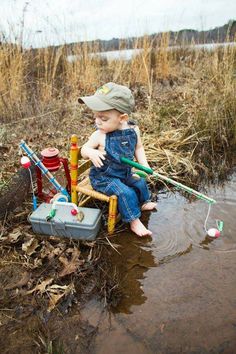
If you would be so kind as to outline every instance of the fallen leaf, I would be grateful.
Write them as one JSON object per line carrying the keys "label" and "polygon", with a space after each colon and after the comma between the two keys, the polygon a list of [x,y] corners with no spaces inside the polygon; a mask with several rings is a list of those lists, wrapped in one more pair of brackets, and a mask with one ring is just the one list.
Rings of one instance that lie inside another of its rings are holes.
{"label": "fallen leaf", "polygon": [[22,235],[22,233],[21,229],[18,228],[14,229],[10,234],[9,232],[8,238],[11,243],[16,243],[21,235]]}
{"label": "fallen leaf", "polygon": [[40,255],[42,259],[48,257],[53,252],[54,248],[49,242],[45,241],[42,242],[42,247],[40,251]]}
{"label": "fallen leaf", "polygon": [[40,254],[41,258],[46,258],[46,257],[50,260],[59,255],[62,254],[66,247],[65,244],[59,243],[56,247],[51,244],[51,243],[47,241],[44,241],[40,244],[42,244],[42,249],[41,247]]}
{"label": "fallen leaf", "polygon": [[48,288],[47,291],[49,291],[51,293],[59,293],[57,292],[63,290],[65,291],[70,287],[67,285],[62,286],[55,284],[54,284]]}
{"label": "fallen leaf", "polygon": [[38,240],[33,237],[32,238],[22,244],[22,250],[30,256],[31,255],[34,253],[35,253],[36,248],[39,246],[38,241]]}
{"label": "fallen leaf", "polygon": [[31,294],[36,291],[39,291],[41,294],[45,292],[46,291],[46,287],[52,283],[53,282],[53,278],[49,278],[43,281],[34,288],[26,293],[27,294]]}
{"label": "fallen leaf", "polygon": [[50,294],[50,299],[48,309],[49,312],[53,310],[59,301],[65,294],[66,293],[61,293],[63,294]]}
{"label": "fallen leaf", "polygon": [[80,251],[76,248],[75,248],[72,254],[72,257],[70,261],[65,257],[59,257],[60,262],[64,265],[64,266],[63,270],[59,273],[59,277],[63,277],[70,274],[74,273],[78,268],[80,265],[84,264],[84,260],[81,260],[77,257],[79,257]]}
{"label": "fallen leaf", "polygon": [[[47,293],[49,293],[50,300],[49,303],[48,310],[49,312],[53,310],[58,303],[61,298],[66,296],[70,294],[73,294],[74,290],[74,286],[73,284],[62,286],[55,284],[54,284],[47,289]],[[62,293],[60,292],[63,290],[64,290]]]}

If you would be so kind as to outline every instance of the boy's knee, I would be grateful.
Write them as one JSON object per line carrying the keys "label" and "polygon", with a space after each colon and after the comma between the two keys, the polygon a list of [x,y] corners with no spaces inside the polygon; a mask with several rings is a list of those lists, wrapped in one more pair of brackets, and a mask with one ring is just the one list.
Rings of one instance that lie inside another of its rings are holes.
{"label": "boy's knee", "polygon": [[136,198],[136,193],[134,189],[133,188],[126,185],[122,183],[114,183],[112,187],[114,194],[115,194],[119,197],[125,198],[127,199],[131,199]]}
{"label": "boy's knee", "polygon": [[140,189],[146,188],[147,184],[145,179],[144,178],[140,178],[140,179],[136,181],[135,186]]}
{"label": "boy's knee", "polygon": [[126,199],[130,199],[130,200],[135,198],[136,196],[136,192],[131,188],[127,188],[124,190],[120,190],[119,196],[121,197],[125,197]]}

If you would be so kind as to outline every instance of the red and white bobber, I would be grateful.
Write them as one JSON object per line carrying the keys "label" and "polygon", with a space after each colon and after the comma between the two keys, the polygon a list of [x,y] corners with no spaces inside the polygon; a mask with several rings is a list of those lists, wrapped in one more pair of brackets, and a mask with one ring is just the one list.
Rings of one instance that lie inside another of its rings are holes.
{"label": "red and white bobber", "polygon": [[207,232],[207,235],[211,237],[216,238],[220,237],[220,231],[218,229],[214,228],[210,228]]}
{"label": "red and white bobber", "polygon": [[23,156],[21,159],[21,163],[22,167],[25,167],[23,168],[27,169],[31,166],[31,162],[29,158],[27,156]]}

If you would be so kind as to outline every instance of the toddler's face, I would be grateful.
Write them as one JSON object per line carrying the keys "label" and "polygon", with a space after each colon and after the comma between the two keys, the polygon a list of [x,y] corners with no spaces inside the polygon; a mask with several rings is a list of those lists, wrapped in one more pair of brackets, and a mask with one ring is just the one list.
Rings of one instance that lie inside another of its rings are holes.
{"label": "toddler's face", "polygon": [[124,120],[124,114],[121,113],[115,110],[108,110],[110,111],[94,112],[94,114],[95,122],[98,129],[105,133],[108,133],[114,131],[118,129],[121,129],[123,118]]}

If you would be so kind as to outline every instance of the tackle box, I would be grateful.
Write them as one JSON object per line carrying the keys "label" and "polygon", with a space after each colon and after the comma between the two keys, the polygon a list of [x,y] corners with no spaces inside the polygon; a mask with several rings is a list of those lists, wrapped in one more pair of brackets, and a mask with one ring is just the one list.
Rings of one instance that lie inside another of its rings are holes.
{"label": "tackle box", "polygon": [[[32,224],[32,228],[35,233],[42,234],[72,238],[80,240],[94,240],[98,234],[101,224],[101,210],[96,208],[92,208],[78,207],[73,203],[57,203],[55,210],[55,216],[51,220],[47,221],[49,215],[52,209],[52,204],[42,203],[28,218],[31,224]],[[72,215],[71,209],[76,209],[78,213],[77,215]]]}

